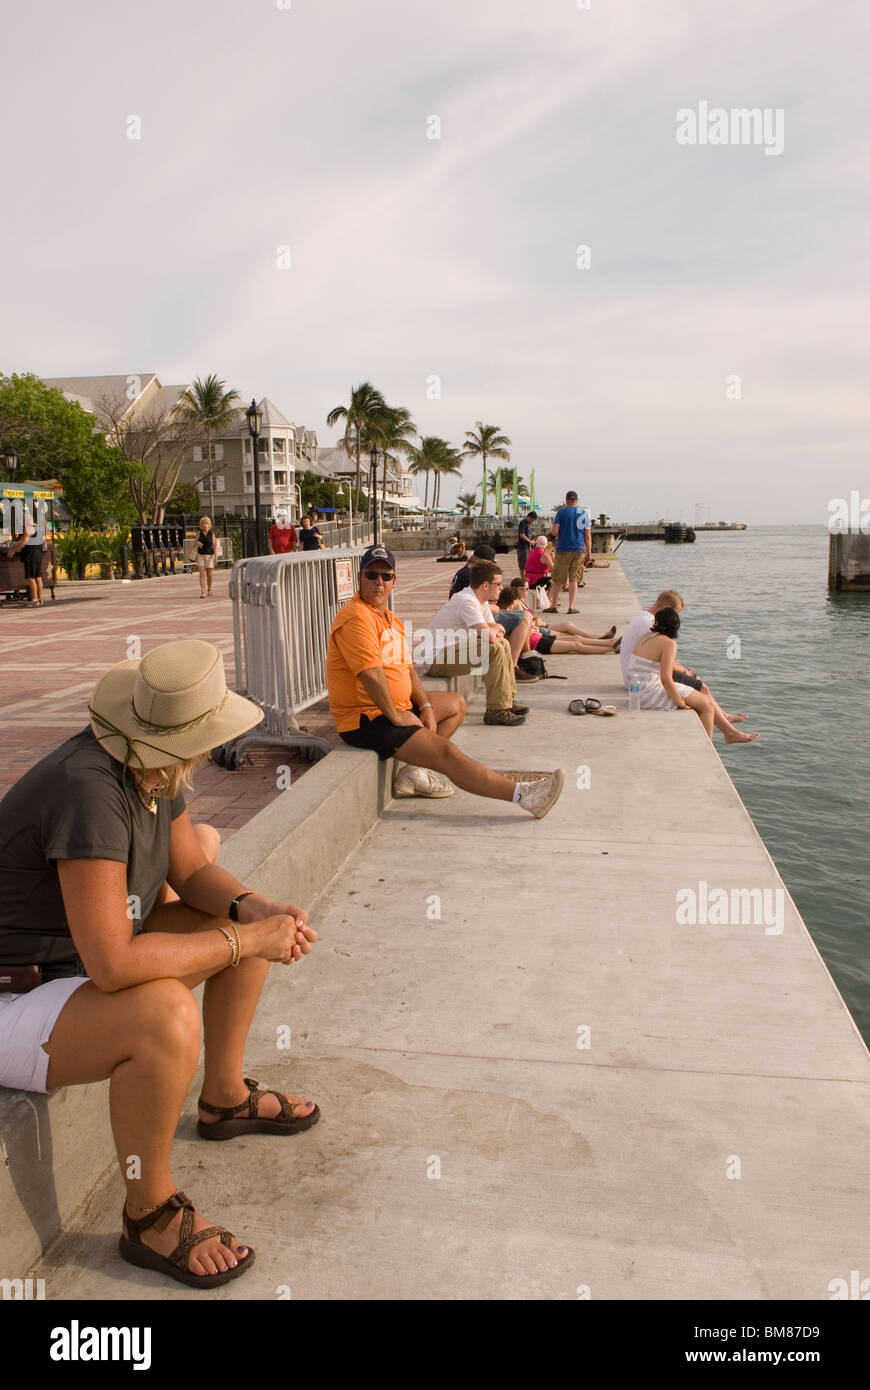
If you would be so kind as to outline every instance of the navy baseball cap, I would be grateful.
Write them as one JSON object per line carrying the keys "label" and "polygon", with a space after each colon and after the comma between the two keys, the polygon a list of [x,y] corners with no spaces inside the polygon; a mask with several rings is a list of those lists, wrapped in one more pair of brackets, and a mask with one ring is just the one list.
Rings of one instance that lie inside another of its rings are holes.
{"label": "navy baseball cap", "polygon": [[391,569],[396,570],[395,558],[392,552],[380,545],[370,547],[364,554],[360,561],[360,571],[364,570],[375,561],[380,561],[388,565]]}

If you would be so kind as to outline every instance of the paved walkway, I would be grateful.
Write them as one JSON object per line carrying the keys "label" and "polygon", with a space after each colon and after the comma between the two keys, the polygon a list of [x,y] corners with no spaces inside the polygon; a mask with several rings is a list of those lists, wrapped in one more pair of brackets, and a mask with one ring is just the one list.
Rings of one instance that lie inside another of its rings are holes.
{"label": "paved walkway", "polygon": [[[174,1153],[175,1177],[204,1213],[230,1227],[257,1250],[257,1268],[216,1295],[228,1301],[292,1299],[828,1299],[830,1281],[866,1273],[870,1058],[714,748],[692,714],[628,712],[613,658],[551,658],[570,679],[524,687],[531,718],[519,729],[485,727],[477,704],[456,738],[468,752],[498,768],[567,768],[566,791],[548,818],[537,823],[506,803],[483,802],[461,793],[438,801],[395,800],[311,910],[322,941],[299,968],[272,971],[250,1036],[246,1066],[264,1085],[289,1087],[320,1101],[323,1121],[293,1141],[254,1136],[217,1147],[197,1141],[191,1106],[180,1122]],[[92,1198],[79,1226],[55,1240],[37,1270],[51,1298],[184,1300],[201,1296],[119,1263],[116,1252],[121,1183],[115,1175]],[[712,888],[782,891],[781,932],[740,916],[723,925],[680,921],[677,893]],[[584,606],[594,629],[630,619],[638,606],[620,569],[590,575]],[[567,700],[580,694],[610,698],[621,710],[616,719],[570,717]],[[275,1044],[290,1025],[291,1051]]]}
{"label": "paved walkway", "polygon": [[[4,752],[0,768],[0,797],[34,763],[87,723],[87,702],[99,676],[112,664],[179,637],[198,637],[214,643],[223,651],[229,684],[234,682],[232,610],[228,595],[229,571],[216,572],[214,599],[200,600],[197,575],[177,575],[126,583],[93,581],[59,585],[55,602],[48,599],[42,610],[5,602],[0,607],[0,736]],[[278,795],[274,755],[254,754],[253,764],[233,773],[207,762],[198,769],[188,807],[194,821],[209,820],[226,838]],[[432,616],[446,595],[454,567],[435,563],[433,558],[399,557],[401,588],[400,614],[419,625]],[[338,740],[325,700],[305,711],[300,722],[334,745]],[[297,753],[283,758],[295,780],[312,765]]]}

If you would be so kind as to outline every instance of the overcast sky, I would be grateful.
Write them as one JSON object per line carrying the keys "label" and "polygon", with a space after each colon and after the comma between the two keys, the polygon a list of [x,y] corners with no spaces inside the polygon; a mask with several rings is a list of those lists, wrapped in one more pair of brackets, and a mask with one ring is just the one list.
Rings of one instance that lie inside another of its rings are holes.
{"label": "overcast sky", "polygon": [[[3,12],[3,184],[0,369],[51,376],[156,371],[165,384],[215,372],[247,398],[264,396],[330,443],[324,415],[364,378],[413,412],[419,429],[460,443],[477,418],[500,426],[513,440],[512,459],[525,479],[535,467],[539,501],[553,504],[572,485],[593,510],[634,521],[665,514],[691,520],[700,501],[714,517],[760,522],[826,522],[830,497],[867,491],[868,12],[865,1],[719,0],[532,0],[289,0],[149,0],[148,4],[43,1]],[[763,145],[678,145],[677,111],[710,107],[783,109],[784,150],[768,156]],[[591,267],[577,269],[579,245],[590,246]],[[427,380],[440,377],[441,399],[427,399]],[[441,119],[441,139],[426,138],[432,115]],[[291,269],[278,268],[279,247],[290,246]],[[739,377],[740,400],[726,397],[730,376]],[[130,116],[141,119],[141,139],[129,139]],[[478,483],[477,466],[467,461],[465,486]]]}

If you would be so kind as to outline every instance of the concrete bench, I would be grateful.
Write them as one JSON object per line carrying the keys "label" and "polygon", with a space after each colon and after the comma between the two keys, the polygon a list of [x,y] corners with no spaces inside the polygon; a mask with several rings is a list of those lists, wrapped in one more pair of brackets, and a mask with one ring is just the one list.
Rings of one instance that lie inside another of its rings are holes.
{"label": "concrete bench", "polygon": [[[115,1161],[106,1082],[59,1090],[49,1095],[0,1089],[0,1277],[22,1277],[63,1227],[67,1226]],[[312,767],[293,787],[290,796],[277,798],[234,835],[221,851],[219,863],[251,887],[307,904],[313,903],[365,837],[391,798],[393,762],[380,762],[375,754],[342,745]],[[456,677],[456,687],[471,696],[479,677]],[[430,689],[448,689],[447,680],[426,680]],[[189,1109],[199,1089],[196,1080],[187,1101]]]}

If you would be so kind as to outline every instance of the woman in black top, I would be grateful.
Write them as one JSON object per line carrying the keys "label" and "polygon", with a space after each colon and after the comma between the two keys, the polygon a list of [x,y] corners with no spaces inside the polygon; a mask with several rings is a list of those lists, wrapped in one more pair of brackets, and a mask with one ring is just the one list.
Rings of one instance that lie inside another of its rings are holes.
{"label": "woman in black top", "polygon": [[200,527],[197,538],[197,566],[199,571],[201,598],[212,596],[213,577],[216,554],[216,543],[209,516],[205,516],[200,519]]}
{"label": "woman in black top", "polygon": [[[181,788],[205,752],[252,727],[263,717],[258,706],[227,689],[220,650],[196,639],[159,645],[140,660],[121,662],[101,679],[90,701],[90,725],[28,771],[5,795],[0,814],[0,1086],[43,1092],[111,1078],[109,1098],[113,1131],[127,1192],[120,1252],[126,1260],[197,1288],[210,1289],[248,1271],[254,1254],[222,1228],[208,1225],[176,1185],[169,1165],[173,1135],[198,1063],[204,1024],[205,1068],[197,1132],[202,1139],[229,1139],[244,1133],[292,1134],[315,1123],[320,1112],[313,1102],[277,1091],[262,1091],[244,1073],[243,1050],[270,963],[298,961],[316,939],[304,910],[251,891],[215,862],[221,837],[212,827],[190,823]],[[202,1020],[190,990],[205,980]],[[44,983],[31,980],[36,965]]]}

